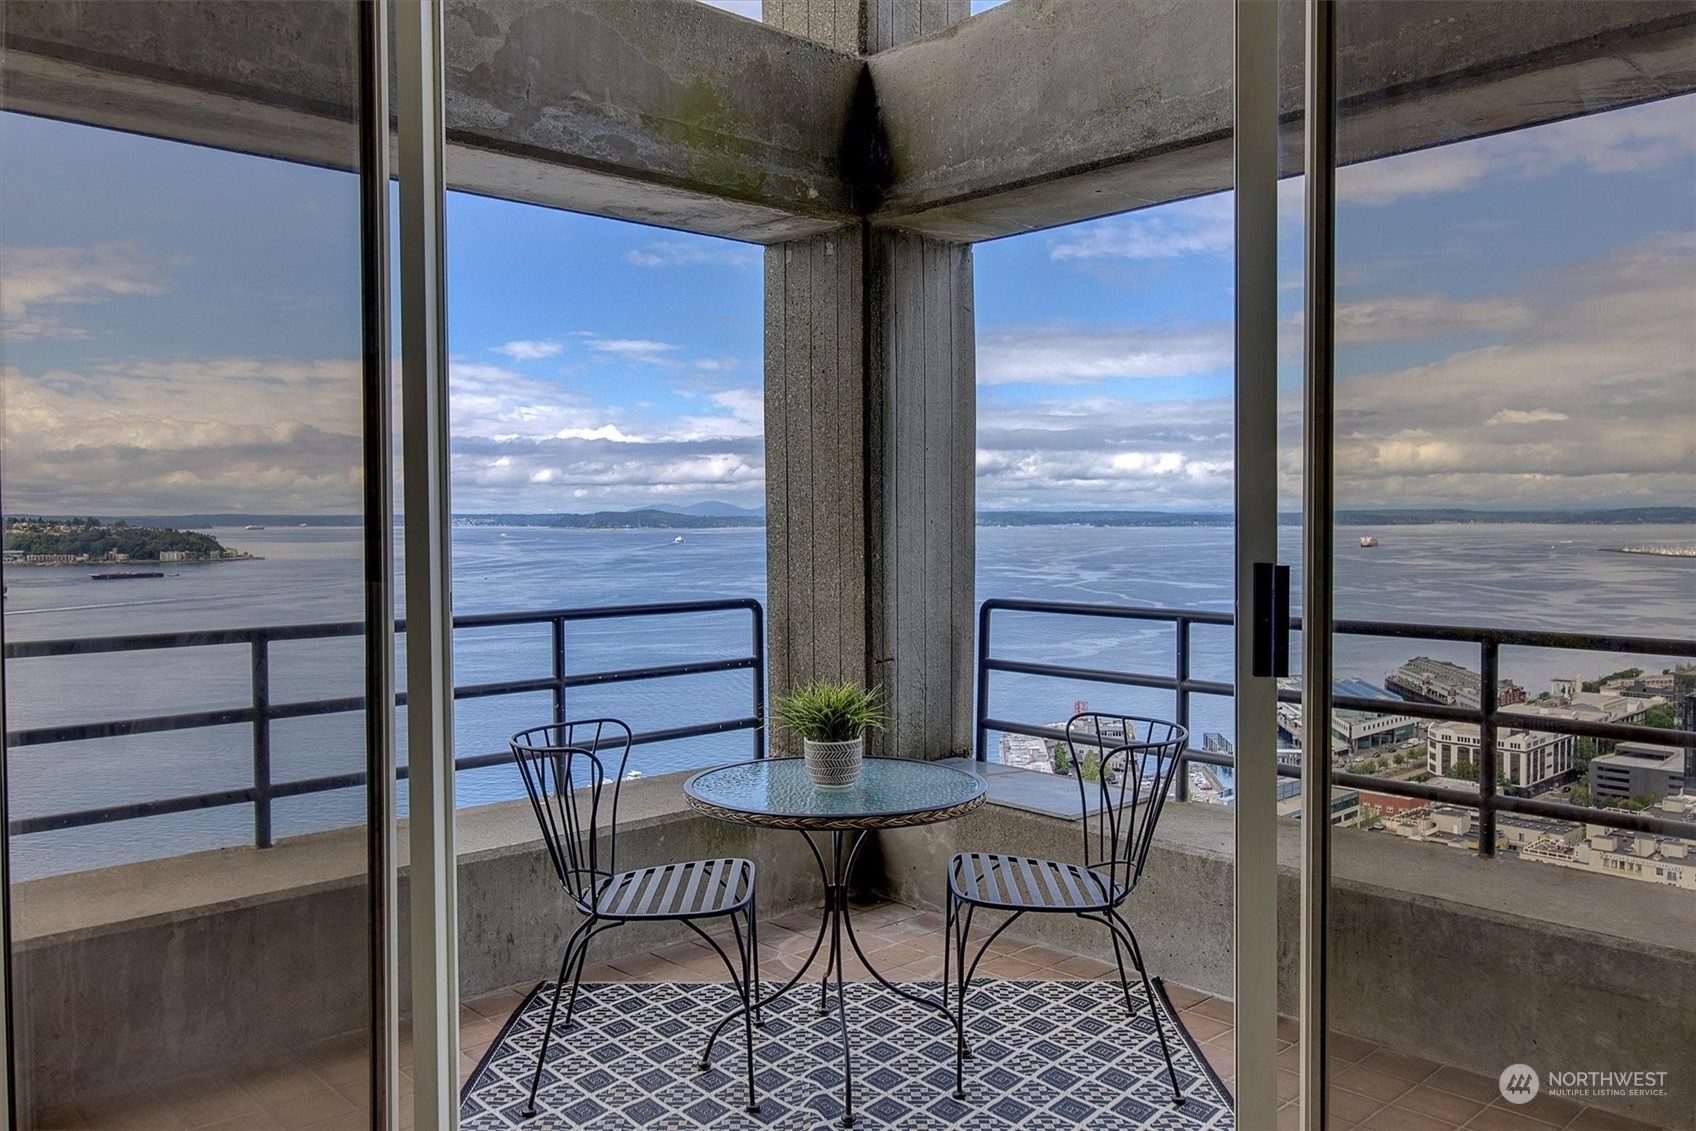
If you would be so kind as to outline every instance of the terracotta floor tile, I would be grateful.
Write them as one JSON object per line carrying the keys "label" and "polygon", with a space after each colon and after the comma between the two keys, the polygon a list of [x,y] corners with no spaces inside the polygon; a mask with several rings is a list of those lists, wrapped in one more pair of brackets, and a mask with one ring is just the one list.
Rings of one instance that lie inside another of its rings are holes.
{"label": "terracotta floor tile", "polygon": [[1363,1094],[1387,1104],[1396,1099],[1412,1088],[1412,1083],[1406,1079],[1358,1064],[1353,1064],[1331,1073],[1332,1086]]}
{"label": "terracotta floor tile", "polygon": [[1546,1131],[1558,1125],[1531,1118],[1527,1116],[1500,1108],[1487,1107],[1462,1126],[1468,1131]]}
{"label": "terracotta floor tile", "polygon": [[1380,1047],[1372,1042],[1340,1033],[1331,1033],[1328,1038],[1327,1046],[1331,1056],[1344,1061],[1358,1062]]}
{"label": "terracotta floor tile", "polygon": [[1192,1012],[1234,1025],[1234,1003],[1226,999],[1215,997],[1211,997],[1191,1007],[1187,1012]]}
{"label": "terracotta floor tile", "polygon": [[330,1090],[320,1092],[282,1102],[270,1108],[270,1114],[280,1126],[288,1131],[299,1131],[332,1118],[344,1117],[356,1110],[344,1097]]}
{"label": "terracotta floor tile", "polygon": [[1422,1082],[1425,1086],[1459,1095],[1485,1105],[1489,1104],[1500,1098],[1499,1082],[1493,1078],[1487,1078],[1450,1065],[1439,1068]]}
{"label": "terracotta floor tile", "polygon": [[1594,1108],[1585,1108],[1567,1125],[1565,1131],[1663,1131],[1653,1125]]}
{"label": "terracotta floor tile", "polygon": [[1475,1116],[1485,1105],[1467,1098],[1434,1088],[1427,1084],[1420,1084],[1397,1099],[1397,1107],[1447,1120],[1458,1125]]}
{"label": "terracotta floor tile", "polygon": [[1499,1097],[1493,1102],[1493,1106],[1533,1119],[1563,1127],[1576,1118],[1584,1105],[1565,1098],[1540,1094],[1523,1104],[1510,1104],[1505,1098]]}
{"label": "terracotta floor tile", "polygon": [[1359,1124],[1363,1131],[1454,1131],[1455,1124],[1424,1114],[1407,1110],[1394,1104],[1383,1107]]}
{"label": "terracotta floor tile", "polygon": [[1383,1100],[1344,1089],[1333,1087],[1328,1098],[1328,1107],[1331,1112],[1344,1121],[1353,1124],[1360,1124],[1386,1105]]}

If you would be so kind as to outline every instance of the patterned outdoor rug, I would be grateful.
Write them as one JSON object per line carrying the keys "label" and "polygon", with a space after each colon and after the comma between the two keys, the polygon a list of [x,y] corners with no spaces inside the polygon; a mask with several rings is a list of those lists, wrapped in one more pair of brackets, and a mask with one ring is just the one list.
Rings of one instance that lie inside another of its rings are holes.
{"label": "patterned outdoor rug", "polygon": [[[1136,1021],[1126,1018],[1121,988],[1112,981],[985,981],[973,986],[966,1017],[975,1055],[965,1063],[966,1102],[953,1100],[953,1035],[950,1023],[873,985],[850,983],[847,994],[858,1128],[1052,1131],[1233,1128],[1230,1098],[1156,987],[1185,1104],[1174,1108],[1159,1046],[1140,988]],[[841,1060],[836,1014],[817,1016],[817,983],[797,989],[766,1012],[764,1028],[754,1030],[758,1115],[744,1114],[746,1079],[741,1025],[726,1026],[706,1074],[694,1071],[707,1033],[735,1000],[723,984],[584,983],[570,1031],[554,1033],[533,1119],[522,1115],[552,988],[545,982],[520,1005],[461,1092],[464,1131],[567,1129],[773,1129],[803,1131],[833,1128],[841,1112]],[[913,987],[934,996],[936,982]]]}

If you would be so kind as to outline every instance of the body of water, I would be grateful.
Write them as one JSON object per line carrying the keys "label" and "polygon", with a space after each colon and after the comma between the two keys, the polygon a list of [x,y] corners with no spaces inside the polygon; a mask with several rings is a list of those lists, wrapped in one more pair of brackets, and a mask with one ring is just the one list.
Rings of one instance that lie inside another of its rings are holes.
{"label": "body of water", "polygon": [[[1689,638],[1696,636],[1696,559],[1602,553],[1606,546],[1689,541],[1685,528],[1503,525],[1339,529],[1336,601],[1338,617]],[[212,529],[211,533],[263,560],[165,568],[166,578],[92,582],[89,567],[7,567],[6,640],[10,641],[356,620],[362,615],[360,532],[347,528]],[[730,597],[764,598],[764,531],[663,531],[572,531],[522,527],[463,527],[455,529],[455,611],[476,613]],[[1230,612],[1232,533],[1224,528],[987,527],[978,529],[978,595]],[[253,776],[252,727],[246,724],[19,748],[8,754],[12,817],[250,786]],[[247,706],[253,669],[247,647],[223,646],[17,661],[5,673],[8,730]],[[18,879],[252,841],[252,809],[237,806],[13,838],[13,873]],[[723,613],[694,617],[588,622],[568,630],[568,669],[577,673],[736,655],[749,646],[747,614]],[[1170,626],[1006,614],[994,625],[997,656],[1169,675],[1175,646]],[[750,672],[573,690],[571,714],[614,714],[645,730],[747,715],[754,695]],[[996,715],[1044,724],[1068,717],[1075,702],[1162,716],[1173,714],[1171,693],[1016,676],[997,676],[990,697]],[[272,703],[360,694],[363,660],[359,639],[274,643],[270,663]],[[362,769],[361,720],[348,714],[273,723],[273,778],[278,782]],[[456,635],[456,679],[461,685],[544,676],[550,668],[546,625],[465,631]],[[459,753],[503,751],[508,734],[549,718],[550,697],[541,693],[465,701],[456,714]],[[1561,676],[1593,677],[1631,665],[1661,671],[1669,659],[1515,649],[1503,654],[1502,672],[1536,695]],[[1340,637],[1336,672],[1378,683],[1408,657],[1423,654],[1477,667],[1475,647]],[[749,757],[751,736],[742,732],[637,749],[631,762],[649,774]],[[361,821],[363,795],[347,790],[277,801],[276,833],[287,836]],[[1194,629],[1192,675],[1229,682],[1232,650],[1229,629]],[[503,766],[458,775],[461,805],[519,796],[515,773]],[[1234,736],[1229,699],[1195,698],[1191,729]],[[1299,532],[1283,529],[1281,557],[1299,562]],[[1374,549],[1355,547],[1365,532],[1380,538]]]}

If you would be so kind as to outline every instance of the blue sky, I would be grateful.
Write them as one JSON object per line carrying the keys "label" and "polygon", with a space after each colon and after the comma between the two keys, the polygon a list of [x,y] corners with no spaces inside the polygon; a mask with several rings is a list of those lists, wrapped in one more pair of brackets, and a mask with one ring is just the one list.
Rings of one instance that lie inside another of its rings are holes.
{"label": "blue sky", "polygon": [[[1696,100],[1688,97],[1370,163],[1340,171],[1338,492],[1343,506],[1607,506],[1696,502]],[[359,505],[356,183],[350,175],[3,114],[0,145],[8,155],[0,201],[0,313],[3,317],[7,509],[51,512],[350,511]],[[447,216],[455,509],[462,511],[589,510],[712,500],[762,504],[762,248],[454,193]],[[976,247],[980,507],[1228,509],[1231,498],[1231,200],[1224,194]],[[1300,181],[1282,184],[1282,498],[1292,506],[1299,495]]]}

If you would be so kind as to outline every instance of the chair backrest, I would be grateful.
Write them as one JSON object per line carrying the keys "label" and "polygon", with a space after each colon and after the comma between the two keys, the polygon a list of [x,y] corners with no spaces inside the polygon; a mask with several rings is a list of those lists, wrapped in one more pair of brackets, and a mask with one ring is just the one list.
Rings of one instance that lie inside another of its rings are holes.
{"label": "chair backrest", "polygon": [[631,745],[630,728],[617,719],[589,719],[537,726],[513,735],[510,745],[559,880],[574,901],[592,900],[596,880],[616,873],[617,801]]}
{"label": "chair backrest", "polygon": [[[1187,745],[1188,735],[1186,728],[1164,720],[1087,711],[1069,719],[1066,728],[1068,750],[1083,806],[1084,864],[1111,880],[1120,892],[1129,893],[1140,879],[1156,824]],[[1091,813],[1092,790],[1099,811]]]}

